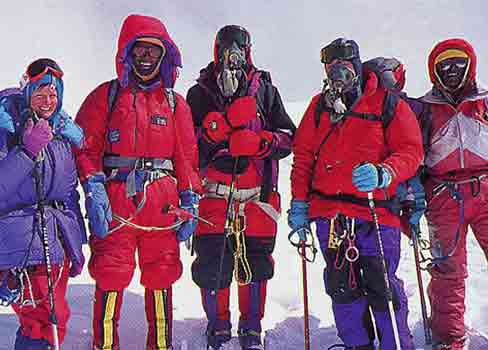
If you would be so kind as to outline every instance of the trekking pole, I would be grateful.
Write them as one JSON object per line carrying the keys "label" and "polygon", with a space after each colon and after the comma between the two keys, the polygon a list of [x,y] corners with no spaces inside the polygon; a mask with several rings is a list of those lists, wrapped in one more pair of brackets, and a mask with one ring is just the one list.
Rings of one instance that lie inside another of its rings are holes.
{"label": "trekking pole", "polygon": [[396,350],[400,350],[400,341],[398,327],[396,320],[395,313],[393,305],[393,296],[392,291],[389,280],[388,275],[384,253],[383,245],[379,223],[375,205],[373,196],[373,192],[368,192],[368,202],[371,214],[375,227],[379,248],[380,257],[382,262],[382,267],[385,284],[385,289],[388,305],[396,346]]}
{"label": "trekking pole", "polygon": [[306,248],[305,241],[301,241],[301,248],[302,270],[303,293],[304,309],[304,350],[310,350],[310,339],[309,318],[308,297],[307,274],[307,260],[305,259],[306,253]]}
{"label": "trekking pole", "polygon": [[220,289],[222,278],[223,266],[226,247],[228,235],[230,235],[232,231],[233,217],[232,218],[233,204],[233,199],[237,174],[237,170],[239,159],[237,156],[234,161],[231,181],[228,198],[227,199],[227,206],[225,215],[226,215],[224,227],[224,233],[223,244],[221,250],[220,260],[219,265],[219,272],[217,277],[216,286],[216,294],[219,288]]}
{"label": "trekking pole", "polygon": [[423,284],[420,262],[418,237],[417,235],[420,231],[419,227],[411,225],[412,240],[414,252],[414,256],[416,268],[417,278],[419,288],[419,292],[421,305],[421,310],[422,314],[424,331],[426,350],[432,348],[432,336],[430,327],[428,319],[426,303]]}
{"label": "trekking pole", "polygon": [[37,199],[38,219],[39,217],[41,238],[45,262],[46,264],[46,273],[48,288],[48,296],[50,311],[48,319],[51,324],[54,344],[54,350],[59,350],[58,323],[55,311],[54,293],[52,277],[52,268],[50,256],[49,240],[47,228],[46,224],[45,211],[43,200],[42,175],[41,167],[42,165],[41,160],[42,150],[36,160],[34,167],[34,176],[36,189]]}

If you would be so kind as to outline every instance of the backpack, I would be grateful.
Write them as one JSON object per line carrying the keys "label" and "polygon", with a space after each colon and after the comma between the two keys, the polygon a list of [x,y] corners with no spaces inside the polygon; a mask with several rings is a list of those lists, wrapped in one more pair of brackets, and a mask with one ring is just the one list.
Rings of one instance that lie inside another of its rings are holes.
{"label": "backpack", "polygon": [[23,124],[21,120],[21,111],[12,110],[11,106],[21,105],[19,100],[23,100],[23,91],[19,88],[7,88],[0,91],[0,102],[11,116],[13,120],[15,131],[14,133],[9,133],[9,134],[6,140],[7,144],[7,148],[10,149],[15,146],[21,144],[21,135],[23,128]]}
{"label": "backpack", "polygon": [[[404,76],[404,68],[400,61],[394,58],[377,57],[362,63],[364,77],[368,73],[374,73],[378,79],[381,87],[385,88],[387,92],[383,102],[383,107],[381,115],[363,113],[351,112],[346,113],[346,116],[350,116],[368,120],[382,122],[383,129],[386,129],[392,121],[397,104],[400,98],[398,94],[403,87],[403,82],[399,81],[398,77]],[[331,112],[335,111],[325,105],[324,93],[323,91],[316,106],[315,117],[315,126],[318,127],[320,123],[320,117],[323,111]]]}
{"label": "backpack", "polygon": [[[349,111],[344,115],[347,117],[354,117],[366,120],[375,121],[381,122],[383,129],[387,129],[393,119],[395,110],[400,98],[399,96],[389,91],[387,91],[384,98],[382,107],[383,106],[381,115],[372,114],[368,113],[361,113],[357,112]],[[334,109],[326,106],[325,101],[324,94],[322,93],[316,106],[315,113],[315,127],[318,128],[320,124],[321,115],[324,111],[329,112],[334,112]]]}

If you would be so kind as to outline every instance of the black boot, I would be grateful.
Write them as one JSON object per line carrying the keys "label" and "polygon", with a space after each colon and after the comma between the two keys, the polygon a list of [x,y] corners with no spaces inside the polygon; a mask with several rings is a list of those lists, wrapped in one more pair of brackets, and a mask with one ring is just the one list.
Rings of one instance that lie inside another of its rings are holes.
{"label": "black boot", "polygon": [[216,350],[220,349],[223,344],[231,340],[231,325],[230,321],[224,320],[218,320],[214,322],[209,322],[206,333],[207,339],[207,350]]}
{"label": "black boot", "polygon": [[265,348],[264,347],[261,340],[261,334],[252,330],[248,330],[246,331],[240,331],[239,334],[239,340],[241,348],[241,349],[246,350],[262,350]]}

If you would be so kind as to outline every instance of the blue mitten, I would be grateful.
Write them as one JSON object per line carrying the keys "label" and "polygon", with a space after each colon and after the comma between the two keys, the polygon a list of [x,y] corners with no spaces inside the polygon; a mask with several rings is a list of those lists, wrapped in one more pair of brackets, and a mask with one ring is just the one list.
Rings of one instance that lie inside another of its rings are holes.
{"label": "blue mitten", "polygon": [[361,192],[370,192],[378,188],[385,188],[390,184],[392,180],[392,176],[388,170],[384,167],[375,165],[371,163],[367,163],[356,166],[353,170],[352,175],[352,181],[357,190]]}
{"label": "blue mitten", "polygon": [[14,133],[15,131],[13,120],[9,113],[6,111],[4,105],[0,106],[0,129],[2,129],[6,130],[11,133]]}
{"label": "blue mitten", "polygon": [[302,200],[292,200],[290,208],[287,212],[288,214],[288,224],[292,231],[289,236],[289,239],[291,239],[293,235],[297,235],[300,241],[306,241],[306,232],[310,230],[310,223],[308,213],[309,208],[309,204]]}
{"label": "blue mitten", "polygon": [[9,272],[5,271],[3,274],[2,280],[0,284],[0,305],[3,306],[8,306],[15,302],[19,300],[20,296],[20,288],[9,287],[9,277],[8,279]]}
{"label": "blue mitten", "polygon": [[111,208],[105,188],[104,184],[105,182],[105,174],[95,174],[97,175],[90,176],[82,185],[85,195],[85,205],[90,227],[90,231],[100,238],[102,239],[107,235],[109,224],[112,220],[112,213]]}
{"label": "blue mitten", "polygon": [[185,190],[180,193],[180,208],[185,210],[192,214],[194,218],[188,220],[181,224],[177,231],[176,235],[178,241],[185,241],[189,239],[196,229],[197,225],[198,210],[199,200],[199,195],[194,192],[190,190]]}
{"label": "blue mitten", "polygon": [[406,207],[408,214],[408,220],[410,225],[414,227],[418,227],[420,223],[420,220],[426,209],[426,205],[425,194],[424,188],[420,180],[420,176],[417,175],[403,183],[399,184],[397,188],[397,195],[401,203]]}
{"label": "blue mitten", "polygon": [[72,120],[70,116],[63,111],[61,111],[59,121],[55,127],[55,132],[61,135],[77,147],[81,147],[83,143],[84,135],[83,131],[80,126],[79,126]]}

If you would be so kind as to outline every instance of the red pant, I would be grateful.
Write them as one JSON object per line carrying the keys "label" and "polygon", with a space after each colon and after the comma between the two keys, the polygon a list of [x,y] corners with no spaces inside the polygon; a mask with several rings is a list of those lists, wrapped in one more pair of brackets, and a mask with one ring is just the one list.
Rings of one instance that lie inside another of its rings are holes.
{"label": "red pant", "polygon": [[[141,284],[150,289],[168,289],[182,275],[182,265],[180,259],[179,245],[174,230],[156,231],[146,231],[125,226],[104,237],[103,241],[92,234],[90,240],[91,255],[89,263],[89,271],[100,289],[104,291],[121,291],[129,285],[136,265],[135,256],[137,249],[139,264],[141,271]],[[173,224],[176,220],[175,216],[167,213],[169,205],[178,206],[178,196],[175,183],[169,176],[155,181],[147,187],[146,201],[143,207],[132,222],[139,225],[146,226],[164,227]],[[109,182],[108,193],[113,213],[126,218],[133,216],[136,209],[136,204],[142,200],[142,193],[138,193],[134,198],[126,198],[125,182]],[[114,219],[111,223],[110,229],[118,226],[119,222]]]}
{"label": "red pant", "polygon": [[[30,286],[26,278],[24,278],[24,300],[35,300],[36,304],[35,307],[30,305],[20,306],[17,304],[11,304],[18,317],[23,335],[35,339],[44,339],[53,344],[53,338],[51,325],[48,319],[51,310],[49,301],[46,271],[45,265],[37,265],[29,269],[28,276],[29,274]],[[63,341],[66,333],[66,326],[70,315],[70,311],[66,298],[65,300],[69,271],[69,265],[66,260],[62,270],[57,266],[53,266],[52,271],[52,275],[54,290],[54,299],[55,311],[58,323],[58,333],[60,345]],[[31,296],[30,287],[32,291]]]}
{"label": "red pant", "polygon": [[179,279],[182,273],[182,265],[180,258],[179,246],[174,231],[159,232],[155,231],[147,232],[138,232],[130,228],[124,228],[109,235],[102,240],[93,235],[90,238],[91,255],[89,263],[89,272],[99,288],[105,291],[122,291],[130,284],[136,265],[135,255],[137,249],[138,257],[138,262],[141,272],[141,284],[150,289],[169,289],[175,281]]}
{"label": "red pant", "polygon": [[[430,298],[432,313],[432,328],[435,339],[447,344],[458,342],[465,334],[464,318],[465,308],[465,281],[467,274],[466,237],[468,226],[470,226],[478,242],[488,258],[488,181],[484,180],[479,184],[479,188],[468,183],[459,185],[457,189],[464,200],[464,214],[460,213],[460,202],[452,197],[451,191],[447,188],[432,199],[432,184],[426,187],[428,206],[426,216],[428,221],[431,243],[434,250],[436,245],[441,248],[443,256],[453,252],[446,262],[438,265],[432,271],[432,277],[428,292]],[[456,236],[459,228],[459,237],[456,244]]]}

